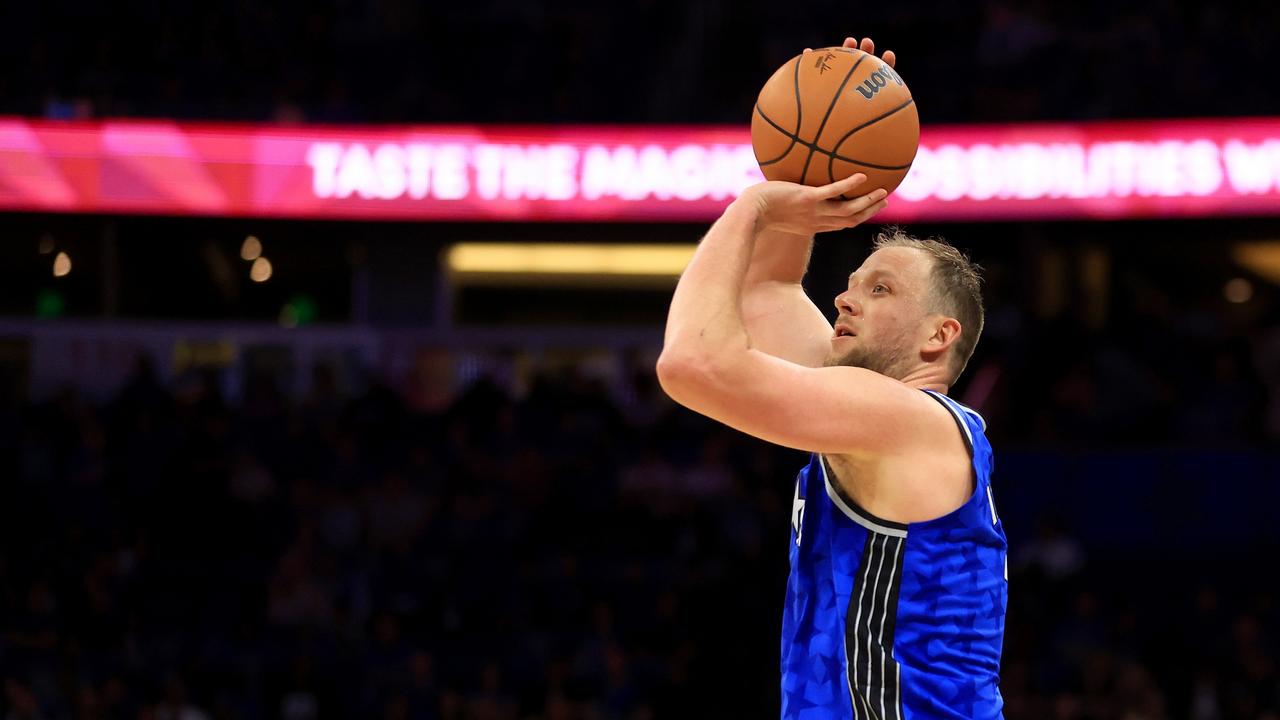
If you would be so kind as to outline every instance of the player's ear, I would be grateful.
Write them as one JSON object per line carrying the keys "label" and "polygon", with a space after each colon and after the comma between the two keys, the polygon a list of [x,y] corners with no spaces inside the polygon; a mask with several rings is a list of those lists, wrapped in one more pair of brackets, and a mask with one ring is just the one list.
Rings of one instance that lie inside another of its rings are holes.
{"label": "player's ear", "polygon": [[924,351],[927,355],[935,356],[946,352],[958,339],[962,331],[959,321],[954,318],[942,316],[936,316],[932,325],[933,332],[926,340]]}

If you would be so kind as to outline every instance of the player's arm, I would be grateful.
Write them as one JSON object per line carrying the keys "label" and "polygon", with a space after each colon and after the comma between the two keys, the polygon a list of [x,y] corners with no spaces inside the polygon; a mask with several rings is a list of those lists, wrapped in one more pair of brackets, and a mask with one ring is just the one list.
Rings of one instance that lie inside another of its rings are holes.
{"label": "player's arm", "polygon": [[814,237],[766,230],[757,236],[743,284],[742,297],[742,316],[752,346],[761,352],[808,367],[820,366],[827,351],[832,330],[832,325],[806,294],[801,283],[807,267]]}
{"label": "player's arm", "polygon": [[[763,230],[756,238],[742,289],[742,316],[752,347],[764,353],[808,367],[819,367],[828,352],[832,326],[821,311],[806,294],[801,283],[809,263],[814,238],[813,234],[791,233],[778,230]],[[874,43],[869,37],[860,42],[851,36],[844,41],[844,47],[859,48],[864,52],[874,54]],[[893,67],[896,59],[892,50],[884,54],[885,62]]]}
{"label": "player's arm", "polygon": [[[741,313],[741,295],[760,228],[805,235],[861,224],[885,206],[883,189],[845,202],[833,199],[854,192],[866,177],[857,175],[819,189],[772,181],[751,187],[734,201],[706,235],[677,286],[670,309],[658,374],[664,390],[680,404],[747,433],[775,443],[812,451],[837,454],[889,450],[913,435],[919,419],[933,413],[928,397],[874,371],[848,367],[812,368],[775,357],[753,346]],[[833,422],[832,418],[849,418],[844,422]]]}

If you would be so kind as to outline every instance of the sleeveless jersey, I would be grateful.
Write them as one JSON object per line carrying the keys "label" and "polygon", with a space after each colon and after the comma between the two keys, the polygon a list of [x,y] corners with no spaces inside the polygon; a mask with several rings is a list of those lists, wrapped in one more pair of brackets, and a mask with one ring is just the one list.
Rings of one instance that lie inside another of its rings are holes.
{"label": "sleeveless jersey", "polygon": [[1003,717],[998,681],[1007,597],[1006,540],[991,491],[992,451],[984,433],[986,424],[979,414],[942,394],[926,391],[953,415],[969,449],[976,482],[972,495],[962,507],[933,521],[905,524],[882,520],[861,509],[839,490],[825,458],[816,454],[798,476],[793,504],[789,575],[782,633],[782,718],[789,719],[906,720],[924,718],[989,719]]}

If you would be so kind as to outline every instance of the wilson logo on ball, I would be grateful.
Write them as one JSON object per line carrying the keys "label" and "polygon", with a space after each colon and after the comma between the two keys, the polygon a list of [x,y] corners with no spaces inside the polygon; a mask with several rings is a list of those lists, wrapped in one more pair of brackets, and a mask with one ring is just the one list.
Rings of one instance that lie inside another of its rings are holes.
{"label": "wilson logo on ball", "polygon": [[856,88],[861,95],[868,100],[872,99],[879,90],[884,87],[890,82],[894,82],[898,85],[903,85],[903,81],[892,68],[886,64],[882,64],[879,70],[873,73]]}

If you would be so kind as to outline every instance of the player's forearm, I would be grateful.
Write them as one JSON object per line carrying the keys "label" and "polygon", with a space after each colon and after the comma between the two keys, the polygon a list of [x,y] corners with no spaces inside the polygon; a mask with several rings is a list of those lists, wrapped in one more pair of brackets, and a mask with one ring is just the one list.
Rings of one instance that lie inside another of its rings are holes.
{"label": "player's forearm", "polygon": [[749,336],[751,347],[767,354],[810,367],[818,366],[825,357],[831,330],[830,324],[806,294],[801,282],[806,272],[813,245],[813,236],[796,234],[773,230],[763,230],[757,234],[754,249],[741,294],[741,307],[744,325]]}
{"label": "player's forearm", "polygon": [[664,365],[669,369],[695,364],[704,366],[726,355],[746,350],[750,345],[741,314],[741,293],[756,241],[757,211],[750,203],[739,200],[732,203],[703,239],[677,285],[670,307],[664,340],[663,358],[660,362],[660,376]]}

